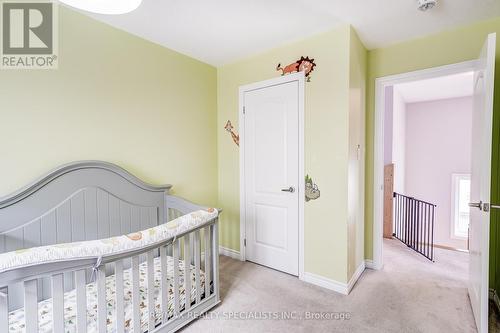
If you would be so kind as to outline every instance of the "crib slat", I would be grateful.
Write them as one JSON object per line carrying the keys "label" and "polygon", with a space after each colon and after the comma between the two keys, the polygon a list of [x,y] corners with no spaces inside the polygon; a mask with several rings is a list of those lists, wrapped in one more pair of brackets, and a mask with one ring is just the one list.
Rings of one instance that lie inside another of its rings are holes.
{"label": "crib slat", "polygon": [[86,274],[85,270],[80,270],[75,272],[76,297],[76,325],[78,333],[85,333],[87,330],[87,311],[86,288]]}
{"label": "crib slat", "polygon": [[147,252],[147,283],[148,315],[148,331],[151,332],[155,329],[155,313],[154,290],[154,250],[151,251]]}
{"label": "crib slat", "polygon": [[211,233],[212,237],[212,255],[213,267],[212,265],[213,271],[212,277],[213,285],[213,291],[215,295],[217,301],[220,300],[219,289],[219,240],[218,227],[218,223],[214,223],[212,227]]}
{"label": "crib slat", "polygon": [[38,332],[38,312],[37,289],[37,281],[35,278],[34,280],[24,281],[24,298],[25,320],[25,333],[34,333]]}
{"label": "crib slat", "polygon": [[64,285],[63,281],[64,277],[63,274],[57,274],[52,276],[51,283],[53,310],[52,312],[53,316],[53,333],[64,333]]}
{"label": "crib slat", "polygon": [[161,277],[161,312],[162,318],[168,319],[168,303],[169,289],[167,271],[167,262],[166,247],[161,247],[160,250]]}
{"label": "crib slat", "polygon": [[125,328],[124,309],[124,293],[123,270],[123,260],[119,260],[114,263],[115,273],[115,284],[116,288],[115,292],[116,298],[116,333],[123,333]]}
{"label": "crib slat", "polygon": [[8,309],[8,299],[7,288],[0,290],[0,321],[1,325],[0,328],[0,333],[5,333],[9,332]]}
{"label": "crib slat", "polygon": [[195,274],[196,296],[196,304],[200,303],[201,295],[200,272],[200,258],[201,252],[200,254],[201,249],[200,238],[200,232],[201,231],[197,230],[194,233],[194,248]]}
{"label": "crib slat", "polygon": [[185,292],[186,298],[185,305],[185,309],[188,310],[191,306],[191,234],[187,234],[184,238],[184,272]]}
{"label": "crib slat", "polygon": [[135,256],[131,258],[132,266],[132,300],[133,308],[132,306],[133,328],[133,332],[140,332],[141,325],[140,316],[140,304],[139,281],[139,256]]}
{"label": "crib slat", "polygon": [[205,277],[205,300],[210,295],[210,291],[211,259],[211,235],[210,231],[212,227],[208,226],[204,229],[205,243],[204,261]]}
{"label": "crib slat", "polygon": [[106,332],[107,320],[107,313],[106,290],[106,283],[105,266],[101,266],[97,272],[97,320],[98,332]]}
{"label": "crib slat", "polygon": [[179,279],[179,257],[180,253],[179,240],[175,240],[173,244],[173,255],[174,265],[173,269],[174,287],[174,316],[178,316],[180,312],[180,302]]}

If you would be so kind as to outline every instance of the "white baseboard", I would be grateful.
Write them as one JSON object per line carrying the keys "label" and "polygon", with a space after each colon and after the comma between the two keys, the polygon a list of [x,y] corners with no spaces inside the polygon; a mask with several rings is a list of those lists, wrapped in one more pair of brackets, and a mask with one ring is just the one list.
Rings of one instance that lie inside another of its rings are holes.
{"label": "white baseboard", "polygon": [[374,260],[368,259],[366,259],[365,262],[365,267],[368,269],[375,269],[375,265],[373,261]]}
{"label": "white baseboard", "polygon": [[358,267],[349,281],[347,285],[348,291],[348,293],[350,293],[352,289],[364,271],[365,269],[365,263],[363,260],[360,265]]}
{"label": "white baseboard", "polygon": [[339,293],[344,295],[348,295],[363,272],[365,268],[365,264],[363,261],[356,270],[351,278],[348,283],[344,283],[318,275],[313,273],[307,272],[304,273],[302,280],[309,283],[331,290]]}
{"label": "white baseboard", "polygon": [[[308,272],[304,272],[303,276],[301,280],[345,295],[348,295],[361,275],[365,269],[365,264],[367,268],[372,268],[368,265],[373,265],[373,263],[370,259],[360,264],[351,278],[348,283],[344,283],[331,279],[312,273]],[[241,256],[240,252],[232,249],[221,246],[219,246],[219,254],[225,256],[238,260],[241,260]]]}
{"label": "white baseboard", "polygon": [[321,287],[346,295],[348,294],[348,287],[346,283],[339,282],[313,273],[308,272],[304,272],[302,280],[304,281]]}
{"label": "white baseboard", "polygon": [[377,270],[381,270],[383,266],[379,265],[377,265],[374,261],[370,259],[366,259],[365,262],[365,267],[369,269]]}
{"label": "white baseboard", "polygon": [[221,246],[219,246],[219,254],[225,256],[238,260],[241,260],[241,256],[240,252],[232,249]]}

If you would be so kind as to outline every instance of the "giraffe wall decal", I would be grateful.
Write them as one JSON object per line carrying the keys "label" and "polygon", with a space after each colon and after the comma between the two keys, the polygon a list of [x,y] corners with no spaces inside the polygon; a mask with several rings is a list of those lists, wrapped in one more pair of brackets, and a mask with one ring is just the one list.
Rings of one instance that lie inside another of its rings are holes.
{"label": "giraffe wall decal", "polygon": [[226,128],[224,129],[230,133],[235,144],[239,147],[239,136],[238,134],[234,132],[234,128],[232,125],[230,120],[228,120],[224,128]]}

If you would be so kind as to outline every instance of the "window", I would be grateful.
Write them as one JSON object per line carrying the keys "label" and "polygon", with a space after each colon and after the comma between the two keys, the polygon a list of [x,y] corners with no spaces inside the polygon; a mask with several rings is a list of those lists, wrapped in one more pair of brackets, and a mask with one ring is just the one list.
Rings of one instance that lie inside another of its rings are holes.
{"label": "window", "polygon": [[469,217],[469,206],[468,206],[470,199],[470,174],[452,174],[452,209],[451,230],[452,232],[451,237],[460,239],[468,237]]}

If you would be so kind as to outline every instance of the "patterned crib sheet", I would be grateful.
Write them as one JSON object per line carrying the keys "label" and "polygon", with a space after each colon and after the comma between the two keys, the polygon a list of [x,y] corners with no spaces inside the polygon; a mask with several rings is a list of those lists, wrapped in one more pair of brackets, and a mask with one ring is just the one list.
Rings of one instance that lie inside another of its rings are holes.
{"label": "patterned crib sheet", "polygon": [[[155,321],[156,325],[161,324],[162,320],[173,316],[173,292],[173,257],[167,256],[167,275],[169,290],[167,313],[161,313],[161,299],[160,295],[161,269],[159,257],[154,259],[154,285]],[[140,280],[139,284],[140,294],[141,328],[142,333],[148,330],[148,315],[149,311],[147,297],[147,262],[142,262],[139,267],[140,273]],[[114,275],[110,275],[106,278],[107,332],[116,332],[115,325],[116,312],[115,295],[115,280]],[[97,292],[96,283],[88,283],[87,288],[87,332],[97,332]],[[125,332],[132,332],[132,273],[130,268],[124,270],[124,298],[125,320]],[[75,289],[64,294],[64,308],[65,332],[76,332],[76,298]],[[39,332],[52,332],[52,300],[48,299],[38,303],[39,317]],[[24,308],[9,312],[9,332],[23,332],[25,327]],[[186,291],[184,287],[185,272],[184,263],[181,259],[179,263],[180,283],[180,308],[184,309],[186,302]],[[194,267],[191,265],[191,284],[190,299],[192,304],[196,298],[195,276]],[[200,269],[200,283],[203,297],[204,293],[205,275]]]}

